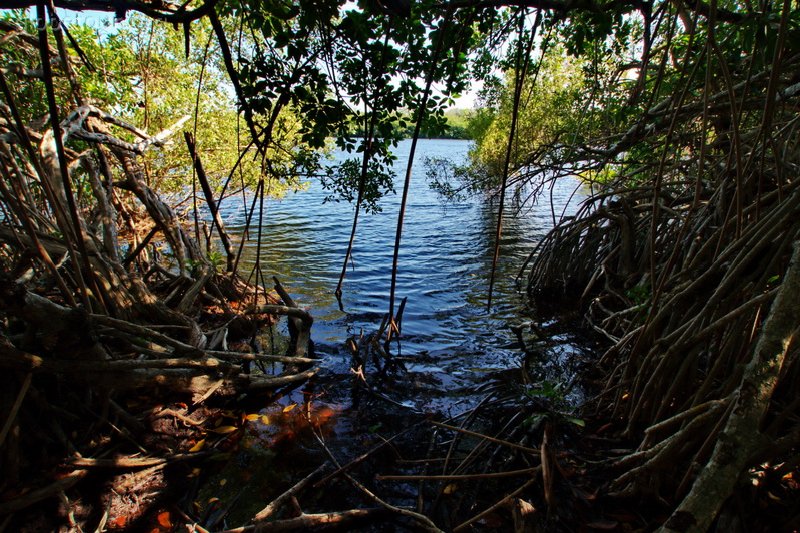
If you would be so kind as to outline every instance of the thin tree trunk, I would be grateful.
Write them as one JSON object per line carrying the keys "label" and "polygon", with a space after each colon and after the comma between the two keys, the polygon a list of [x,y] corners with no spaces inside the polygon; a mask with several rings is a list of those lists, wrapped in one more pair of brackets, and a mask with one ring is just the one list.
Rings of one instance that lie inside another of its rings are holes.
{"label": "thin tree trunk", "polygon": [[515,66],[515,84],[512,114],[502,176],[494,246],[487,301],[487,311],[491,311],[491,306],[496,273],[500,250],[500,241],[502,234],[502,223],[509,170],[513,149],[519,112],[520,100],[530,59],[530,55],[541,18],[541,12],[537,10],[537,15],[527,45],[523,41],[527,8],[522,8],[519,12],[519,24],[520,24],[518,45]]}
{"label": "thin tree trunk", "polygon": [[218,232],[221,242],[226,254],[227,263],[226,268],[228,272],[233,272],[235,257],[231,240],[226,231],[222,220],[219,214],[218,206],[214,198],[205,172],[196,150],[195,140],[191,133],[184,132],[185,139],[202,189]]}
{"label": "thin tree trunk", "polygon": [[[431,66],[427,76],[425,87],[419,101],[415,127],[411,142],[401,201],[396,228],[396,232],[393,255],[389,301],[389,325],[386,339],[390,341],[394,333],[399,334],[395,320],[394,307],[400,246],[406,207],[416,148],[423,122],[427,113],[427,107],[435,72],[444,44],[444,31],[438,40],[432,56]],[[444,17],[443,29],[448,29],[453,15],[452,10],[448,10]]]}

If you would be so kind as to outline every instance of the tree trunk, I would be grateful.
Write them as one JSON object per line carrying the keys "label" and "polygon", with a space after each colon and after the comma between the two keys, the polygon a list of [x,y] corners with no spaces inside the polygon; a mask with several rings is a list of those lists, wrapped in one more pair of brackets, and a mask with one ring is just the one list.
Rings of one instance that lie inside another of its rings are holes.
{"label": "tree trunk", "polygon": [[800,240],[796,240],[792,257],[781,286],[764,325],[752,358],[746,368],[739,390],[736,404],[714,450],[711,458],[693,485],[691,490],[659,532],[702,533],[707,531],[725,501],[732,493],[741,475],[749,465],[749,460],[767,439],[759,430],[763,418],[769,406],[783,363],[797,333],[800,322],[800,258]]}

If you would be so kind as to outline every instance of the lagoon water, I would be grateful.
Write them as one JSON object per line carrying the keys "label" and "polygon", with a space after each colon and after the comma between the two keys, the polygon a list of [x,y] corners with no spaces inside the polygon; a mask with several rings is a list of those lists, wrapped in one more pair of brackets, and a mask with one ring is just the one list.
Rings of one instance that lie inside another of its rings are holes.
{"label": "lagoon water", "polygon": [[[522,352],[509,326],[526,319],[525,302],[515,283],[518,268],[552,224],[553,213],[573,213],[582,195],[576,180],[561,180],[536,203],[520,207],[508,199],[492,310],[486,310],[497,210],[496,203],[480,197],[459,203],[444,203],[426,182],[425,157],[447,158],[457,163],[464,161],[471,143],[459,140],[420,140],[414,165],[399,260],[397,303],[407,297],[401,341],[393,346],[393,353],[402,356],[408,374],[400,380],[414,385],[385,393],[399,403],[416,410],[449,412],[473,404],[475,389],[493,375],[520,366]],[[323,370],[323,381],[350,380],[351,356],[344,343],[349,336],[374,332],[387,312],[395,230],[410,142],[404,140],[397,149],[395,193],[381,200],[382,213],[360,216],[352,258],[343,288],[342,311],[334,295],[351,228],[354,209],[350,203],[322,202],[328,194],[317,181],[311,182],[306,190],[275,200],[266,200],[262,228],[261,263],[266,280],[276,275],[300,304],[314,315],[312,335]],[[237,235],[242,232],[247,208],[231,198],[223,209],[229,231]],[[239,269],[246,277],[255,263],[256,243],[249,242]],[[564,341],[553,358],[560,359],[564,351],[578,349]]]}

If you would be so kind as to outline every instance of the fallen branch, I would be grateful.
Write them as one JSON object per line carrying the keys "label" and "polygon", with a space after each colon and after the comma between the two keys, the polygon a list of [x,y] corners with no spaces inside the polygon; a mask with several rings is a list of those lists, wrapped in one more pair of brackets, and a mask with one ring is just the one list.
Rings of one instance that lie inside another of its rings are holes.
{"label": "fallen branch", "polygon": [[255,515],[251,522],[257,523],[262,522],[269,518],[289,500],[300,492],[317,477],[323,473],[328,467],[327,461],[313,471],[286,491],[277,497],[270,503]]}
{"label": "fallen branch", "polygon": [[15,512],[30,506],[50,497],[55,496],[73,486],[87,475],[86,470],[78,470],[73,472],[45,487],[31,491],[20,497],[0,503],[0,515],[2,515]]}
{"label": "fallen branch", "polygon": [[495,511],[520,494],[537,480],[533,479],[529,480],[520,487],[497,502],[491,506],[453,528],[453,533],[464,530],[470,525]]}
{"label": "fallen branch", "polygon": [[178,454],[162,457],[143,458],[139,457],[123,457],[112,459],[76,458],[72,459],[68,464],[72,467],[78,469],[92,469],[96,468],[107,469],[132,469],[145,468],[172,463],[201,459],[208,457],[213,453],[209,451],[201,451],[201,452],[185,454]]}
{"label": "fallen branch", "polygon": [[448,481],[470,480],[483,479],[495,479],[536,473],[542,470],[542,466],[538,466],[529,468],[503,472],[496,472],[469,474],[453,474],[431,475],[376,475],[375,479],[381,481],[408,481],[425,480]]}
{"label": "fallen branch", "polygon": [[250,532],[265,533],[292,531],[304,531],[335,526],[341,527],[354,522],[387,514],[387,510],[382,508],[371,508],[367,509],[355,509],[337,512],[308,514],[304,513],[294,518],[261,523],[223,531],[219,533],[246,533]]}

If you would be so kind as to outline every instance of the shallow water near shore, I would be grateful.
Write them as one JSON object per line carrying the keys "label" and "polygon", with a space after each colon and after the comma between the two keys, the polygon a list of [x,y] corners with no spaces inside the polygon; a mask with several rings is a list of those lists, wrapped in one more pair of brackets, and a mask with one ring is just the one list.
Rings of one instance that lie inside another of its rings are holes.
{"label": "shallow water near shore", "polygon": [[[299,413],[315,416],[328,435],[330,448],[346,457],[365,447],[364,439],[386,431],[385,438],[398,428],[387,420],[387,414],[397,421],[421,413],[454,416],[475,406],[486,393],[481,390],[491,381],[515,379],[525,354],[512,327],[534,320],[515,282],[518,270],[536,244],[552,226],[554,217],[573,214],[583,196],[578,180],[563,179],[534,204],[521,205],[508,198],[492,309],[487,311],[487,294],[492,260],[497,204],[482,198],[446,204],[429,188],[425,174],[425,157],[446,158],[456,163],[465,161],[470,142],[455,140],[421,140],[417,149],[399,259],[397,302],[407,297],[400,340],[391,344],[391,353],[404,367],[379,380],[366,367],[366,378],[377,395],[366,394],[354,373],[352,353],[346,346],[347,339],[375,332],[387,312],[395,229],[410,141],[403,141],[397,149],[396,192],[381,201],[382,213],[361,216],[340,307],[334,295],[351,227],[354,206],[347,203],[323,202],[328,193],[314,180],[306,190],[266,202],[262,226],[261,263],[265,279],[277,276],[300,306],[309,310],[314,318],[312,337],[322,371],[309,388],[295,390],[260,412],[269,418],[269,424],[253,424],[247,447],[267,450],[290,431],[308,455],[299,462],[322,460],[311,435],[302,435]],[[537,343],[538,354],[531,375],[543,382],[566,383],[572,379],[572,365],[585,348],[579,337],[563,332]],[[228,231],[238,237],[243,231],[247,208],[241,200],[232,198],[221,208]],[[256,243],[247,243],[239,270],[246,278],[255,264]],[[573,404],[581,401],[580,391],[572,390],[567,397]]]}

